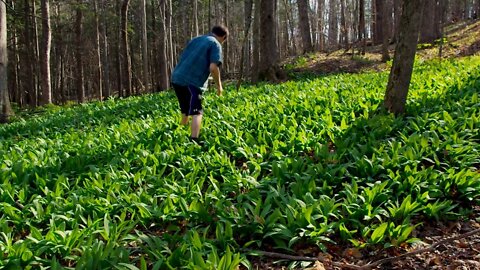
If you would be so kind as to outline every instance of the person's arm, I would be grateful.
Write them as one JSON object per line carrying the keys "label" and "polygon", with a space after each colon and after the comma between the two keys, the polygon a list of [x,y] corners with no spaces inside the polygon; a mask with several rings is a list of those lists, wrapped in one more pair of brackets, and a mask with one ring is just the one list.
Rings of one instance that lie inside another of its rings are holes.
{"label": "person's arm", "polygon": [[209,68],[215,83],[217,87],[217,95],[220,96],[222,95],[223,89],[221,80],[220,75],[220,70],[217,64],[215,63],[211,63]]}

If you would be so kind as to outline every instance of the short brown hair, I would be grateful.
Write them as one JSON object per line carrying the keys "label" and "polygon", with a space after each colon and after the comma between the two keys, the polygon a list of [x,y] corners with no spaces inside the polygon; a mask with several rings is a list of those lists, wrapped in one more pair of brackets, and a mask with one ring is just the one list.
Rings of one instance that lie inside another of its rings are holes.
{"label": "short brown hair", "polygon": [[217,36],[222,37],[226,37],[228,35],[228,31],[227,27],[226,27],[222,25],[217,25],[213,27],[211,32]]}

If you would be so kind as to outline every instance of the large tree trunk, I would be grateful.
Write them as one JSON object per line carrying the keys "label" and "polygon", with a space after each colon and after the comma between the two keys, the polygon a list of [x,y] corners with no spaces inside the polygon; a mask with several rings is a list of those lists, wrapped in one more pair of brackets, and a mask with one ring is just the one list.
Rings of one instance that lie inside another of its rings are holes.
{"label": "large tree trunk", "polygon": [[83,0],[78,0],[78,5],[76,12],[76,42],[75,46],[76,62],[76,84],[77,96],[78,102],[83,103],[85,100],[84,71],[83,63],[84,62],[83,55],[84,46],[83,43],[83,10],[81,6]]}
{"label": "large tree trunk", "polygon": [[328,38],[329,50],[336,50],[338,45],[338,23],[337,0],[330,0],[329,3],[329,23]]}
{"label": "large tree trunk", "polygon": [[400,29],[400,20],[402,11],[401,8],[402,0],[393,0],[394,2],[393,9],[394,7],[394,36],[393,38],[395,42],[396,42],[398,38],[398,34]]}
{"label": "large tree trunk", "polygon": [[302,44],[303,52],[304,54],[313,51],[313,49],[311,37],[311,31],[309,19],[309,5],[308,0],[297,0],[299,16],[299,26],[302,38]]}
{"label": "large tree trunk", "polygon": [[323,17],[324,9],[324,0],[318,0],[317,6],[318,22],[317,20],[318,38],[318,44],[317,44],[319,52],[320,51],[324,51],[325,49],[325,38],[323,29],[324,27],[324,15]]}
{"label": "large tree trunk", "polygon": [[384,22],[383,20],[386,14],[384,14],[385,10],[384,8],[385,4],[384,1],[386,0],[375,0],[374,3],[374,28],[373,43],[376,45],[381,44],[383,41],[383,36],[384,36],[386,32],[384,28],[385,27]]}
{"label": "large tree trunk", "polygon": [[41,0],[42,26],[42,35],[41,52],[40,56],[41,62],[40,66],[42,91],[40,103],[42,105],[48,104],[52,103],[51,79],[50,66],[51,37],[52,36],[50,24],[50,13],[49,0]]}
{"label": "large tree trunk", "polygon": [[123,70],[124,70],[123,78],[126,89],[126,95],[131,97],[132,93],[132,73],[130,53],[129,49],[128,32],[128,12],[129,4],[130,0],[124,0],[122,5],[121,12],[121,37],[122,53],[124,66]]}
{"label": "large tree trunk", "polygon": [[435,16],[437,12],[438,7],[437,6],[437,0],[424,0],[423,15],[421,18],[422,24],[421,22],[420,43],[430,43],[439,38],[439,28],[440,22],[436,20],[440,18]]}
{"label": "large tree trunk", "polygon": [[7,37],[7,22],[6,5],[4,1],[0,1],[0,110],[0,123],[4,123],[8,122],[10,118],[13,114],[10,104],[8,90],[7,72],[8,60]]}
{"label": "large tree trunk", "polygon": [[199,31],[198,14],[198,0],[192,0],[193,2],[193,11],[192,9],[193,17],[193,26],[194,30],[193,32],[194,36],[198,36],[199,35]]}
{"label": "large tree trunk", "polygon": [[275,22],[275,1],[269,0],[260,0],[260,57],[259,68],[257,78],[259,80],[278,81],[278,74],[279,69],[277,65],[278,61],[278,50],[276,41]]}
{"label": "large tree trunk", "polygon": [[403,7],[403,11],[400,23],[400,30],[395,52],[393,64],[390,73],[384,101],[384,106],[390,113],[401,114],[405,112],[405,108],[408,91],[411,78],[418,39],[422,9],[422,0],[404,0]]}

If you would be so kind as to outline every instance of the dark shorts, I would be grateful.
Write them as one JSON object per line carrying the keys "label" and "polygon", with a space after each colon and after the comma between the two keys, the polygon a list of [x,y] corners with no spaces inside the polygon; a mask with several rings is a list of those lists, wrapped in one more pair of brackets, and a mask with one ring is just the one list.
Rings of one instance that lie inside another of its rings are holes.
{"label": "dark shorts", "polygon": [[181,113],[187,115],[199,115],[203,114],[203,110],[201,101],[202,97],[202,91],[196,87],[191,85],[187,86],[183,86],[175,84],[172,84],[179,102]]}

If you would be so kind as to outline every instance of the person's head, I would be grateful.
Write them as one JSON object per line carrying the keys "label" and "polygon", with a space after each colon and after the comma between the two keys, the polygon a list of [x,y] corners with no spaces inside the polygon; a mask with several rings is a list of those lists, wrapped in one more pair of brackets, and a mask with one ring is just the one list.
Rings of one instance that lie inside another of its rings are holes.
{"label": "person's head", "polygon": [[216,36],[218,41],[221,43],[223,43],[227,37],[228,35],[228,30],[225,26],[221,25],[217,25],[213,27],[211,32]]}

